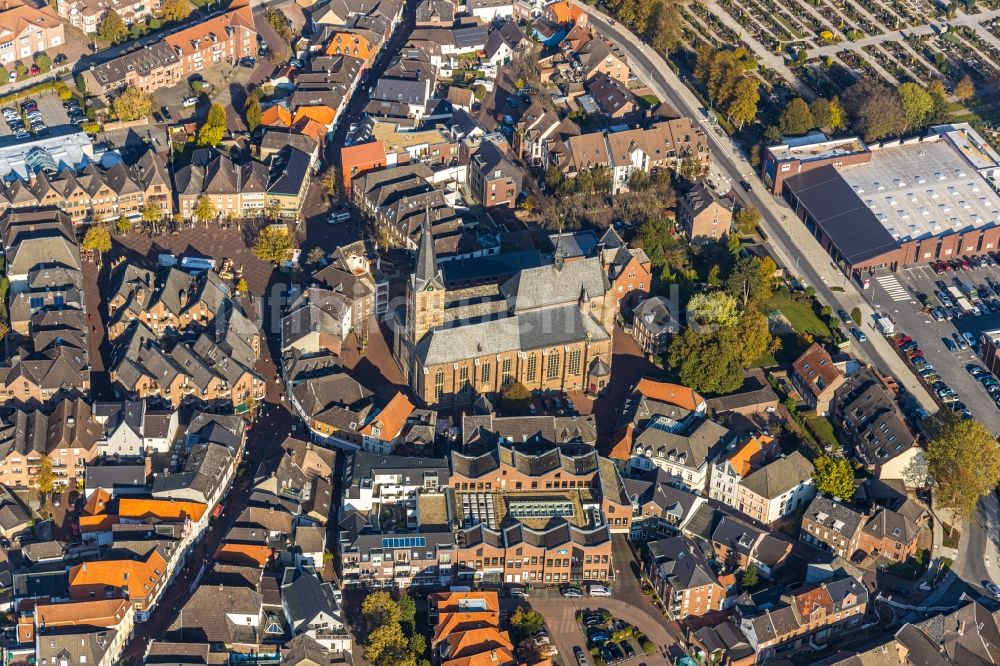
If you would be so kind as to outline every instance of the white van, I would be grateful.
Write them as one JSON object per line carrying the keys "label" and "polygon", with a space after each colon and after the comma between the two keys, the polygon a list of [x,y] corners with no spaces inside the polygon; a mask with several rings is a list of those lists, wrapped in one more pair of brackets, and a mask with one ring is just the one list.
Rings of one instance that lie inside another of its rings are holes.
{"label": "white van", "polygon": [[592,597],[611,597],[612,595],[610,589],[605,586],[601,585],[592,584],[587,586],[588,595]]}

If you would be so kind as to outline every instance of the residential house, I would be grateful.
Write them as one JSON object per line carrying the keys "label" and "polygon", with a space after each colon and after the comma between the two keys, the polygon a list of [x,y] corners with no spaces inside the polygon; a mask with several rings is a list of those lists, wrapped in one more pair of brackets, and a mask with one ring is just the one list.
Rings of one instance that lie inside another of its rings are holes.
{"label": "residential house", "polygon": [[180,470],[167,475],[161,474],[154,479],[151,492],[154,498],[172,498],[202,503],[214,509],[230,485],[242,453],[242,443],[235,453],[225,446],[211,443],[193,447]]}
{"label": "residential house", "polygon": [[625,83],[600,71],[586,83],[586,89],[600,113],[607,118],[613,121],[621,121],[626,118],[634,116],[639,107],[638,102]]}
{"label": "residential house", "polygon": [[353,310],[350,296],[344,296],[340,292],[314,287],[305,289],[295,297],[281,321],[281,345],[283,353],[293,352],[302,355],[312,355],[324,353],[340,354],[343,343],[353,326]]}
{"label": "residential house", "polygon": [[478,19],[487,24],[492,23],[500,19],[513,17],[513,0],[466,0],[466,10],[469,15]]}
{"label": "residential house", "polygon": [[235,163],[227,156],[213,150],[201,149],[195,151],[190,164],[183,166],[175,172],[174,177],[179,212],[184,219],[191,220],[195,215],[195,207],[199,199],[204,197],[212,203],[212,220],[263,216],[266,210],[269,170],[263,163],[252,161],[242,164]]}
{"label": "residential house", "polygon": [[285,570],[284,582],[281,589],[282,607],[286,621],[293,635],[305,633],[316,640],[328,650],[342,651],[351,649],[351,639],[339,601],[339,591],[330,582],[322,583],[314,574],[289,568]]}
{"label": "residential house", "polygon": [[30,529],[32,522],[32,517],[30,512],[10,486],[5,484],[0,486],[0,535],[9,540],[16,534],[26,529]]}
{"label": "residential house", "polygon": [[58,402],[51,411],[17,409],[9,415],[0,426],[0,476],[7,485],[20,488],[35,487],[42,459],[49,459],[55,484],[60,487],[73,486],[84,477],[87,464],[98,455],[98,443],[102,434],[101,426],[93,417],[90,406],[81,398],[67,398]]}
{"label": "residential house", "polygon": [[732,206],[720,198],[704,181],[700,180],[678,200],[677,221],[690,242],[703,243],[719,241],[727,236],[732,225],[733,215]]}
{"label": "residential house", "polygon": [[658,597],[667,609],[672,618],[680,620],[693,616],[703,616],[722,609],[726,591],[696,544],[680,535],[648,543],[650,561],[648,574]]}
{"label": "residential house", "polygon": [[800,540],[829,550],[846,559],[850,559],[861,546],[861,529],[864,522],[863,515],[839,502],[818,494],[809,505],[803,516],[800,533]]}
{"label": "residential house", "polygon": [[104,427],[104,436],[99,442],[99,449],[102,455],[114,457],[143,457],[148,453],[169,451],[176,438],[178,426],[178,412],[171,410],[157,409],[151,406],[149,401],[123,401],[119,402],[94,403],[94,418]]}
{"label": "residential house", "polygon": [[449,484],[450,473],[447,460],[443,458],[413,458],[400,456],[376,454],[365,451],[357,451],[352,453],[345,471],[344,485],[346,489],[343,502],[345,511],[371,512],[378,506],[393,504],[414,505],[419,493],[441,493]]}
{"label": "residential house", "polygon": [[531,43],[527,36],[514,20],[508,20],[495,27],[490,31],[485,50],[487,60],[496,67],[508,65],[514,56]]}
{"label": "residential house", "polygon": [[626,492],[632,502],[633,514],[630,538],[634,541],[639,542],[675,535],[705,500],[702,496],[675,487],[670,477],[659,467],[640,478],[627,478],[623,479]]}
{"label": "residential house", "polygon": [[916,437],[896,401],[890,383],[872,367],[864,367],[843,381],[834,392],[831,418],[840,432],[844,434],[856,457],[871,471],[887,466],[896,459],[905,458],[907,453],[916,447]]}
{"label": "residential house", "polygon": [[70,663],[110,666],[118,661],[132,633],[135,621],[135,608],[127,599],[101,599],[55,604],[39,604],[34,607],[33,630],[37,664],[55,666],[64,660]]}
{"label": "residential house", "polygon": [[107,559],[87,561],[71,567],[69,571],[69,596],[75,600],[84,600],[122,598],[130,601],[135,610],[136,621],[144,622],[154,608],[163,590],[165,580],[169,575],[166,561],[159,549],[155,548],[146,555],[132,559]]}
{"label": "residential house", "polygon": [[370,142],[346,146],[341,149],[341,173],[343,190],[347,198],[351,196],[351,183],[358,175],[387,167],[385,147],[381,141],[372,141]]}
{"label": "residential house", "polygon": [[833,361],[829,353],[819,343],[813,343],[805,352],[794,361],[789,377],[793,385],[804,399],[810,408],[816,411],[817,415],[824,416],[828,414],[837,389],[845,382],[845,376]]}
{"label": "residential house", "polygon": [[488,207],[499,206],[515,207],[521,187],[521,170],[502,149],[492,142],[484,140],[473,156],[469,168],[469,188],[474,198],[484,206]]}
{"label": "residential house", "polygon": [[669,299],[661,296],[652,296],[640,302],[633,312],[633,316],[631,332],[634,339],[644,353],[653,357],[660,357],[666,352],[669,339],[679,330],[679,322],[671,312]]}
{"label": "residential house", "polygon": [[845,573],[815,585],[807,585],[781,595],[777,602],[757,604],[749,594],[738,599],[734,617],[756,654],[757,663],[765,663],[780,655],[789,655],[799,651],[824,649],[830,642],[857,630],[863,623],[869,598],[868,591],[863,582]]}
{"label": "residential house", "polygon": [[860,549],[876,558],[882,558],[898,563],[904,562],[915,555],[920,527],[908,517],[887,508],[881,508],[867,521],[861,531],[859,545]]}
{"label": "residential house", "polygon": [[47,5],[39,6],[18,0],[8,0],[0,10],[0,64],[6,65],[22,59],[28,63],[37,53],[46,53],[53,57],[65,44],[64,26],[54,11]]}

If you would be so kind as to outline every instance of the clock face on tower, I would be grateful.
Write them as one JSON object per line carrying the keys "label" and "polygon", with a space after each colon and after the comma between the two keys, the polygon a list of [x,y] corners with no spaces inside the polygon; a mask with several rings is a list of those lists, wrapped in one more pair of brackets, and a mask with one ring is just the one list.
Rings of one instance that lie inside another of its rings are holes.
{"label": "clock face on tower", "polygon": [[428,285],[425,290],[425,291],[429,292],[434,291],[434,289],[433,285]]}

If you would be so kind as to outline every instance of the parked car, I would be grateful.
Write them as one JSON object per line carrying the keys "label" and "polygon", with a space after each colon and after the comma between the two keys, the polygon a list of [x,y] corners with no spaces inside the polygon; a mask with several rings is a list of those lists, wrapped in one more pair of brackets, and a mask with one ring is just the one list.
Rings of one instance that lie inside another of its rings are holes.
{"label": "parked car", "polygon": [[1000,586],[990,581],[984,583],[985,589],[991,594],[995,597],[1000,598]]}
{"label": "parked car", "polygon": [[584,596],[581,590],[577,588],[571,586],[567,586],[561,590],[561,593],[564,598],[583,598]]}
{"label": "parked car", "polygon": [[190,108],[196,106],[198,102],[198,97],[189,97],[184,99],[182,103],[182,107],[186,108]]}
{"label": "parked car", "polygon": [[578,666],[589,666],[589,662],[587,656],[587,654],[582,647],[578,646],[574,646],[574,655],[576,659]]}
{"label": "parked car", "polygon": [[245,56],[239,60],[239,65],[246,68],[254,68],[256,64],[256,59],[250,56]]}
{"label": "parked car", "polygon": [[955,352],[959,349],[955,342],[950,339],[951,338],[943,337],[942,341],[949,352]]}
{"label": "parked car", "polygon": [[850,330],[851,333],[858,341],[863,343],[867,341],[867,335],[863,331],[853,326]]}

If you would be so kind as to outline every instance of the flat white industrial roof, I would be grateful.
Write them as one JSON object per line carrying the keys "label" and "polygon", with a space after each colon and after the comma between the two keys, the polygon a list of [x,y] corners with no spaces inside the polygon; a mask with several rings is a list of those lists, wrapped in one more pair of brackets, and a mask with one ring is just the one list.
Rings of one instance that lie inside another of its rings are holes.
{"label": "flat white industrial roof", "polygon": [[860,137],[853,137],[831,140],[819,132],[814,132],[802,137],[785,138],[782,145],[770,146],[768,149],[778,162],[793,160],[807,161],[865,152],[869,149]]}
{"label": "flat white industrial roof", "polygon": [[963,157],[951,143],[940,139],[874,149],[870,164],[840,167],[839,173],[892,236],[899,242],[980,228],[1000,223],[1000,198],[990,185]]}

